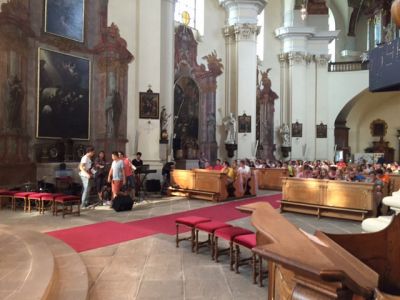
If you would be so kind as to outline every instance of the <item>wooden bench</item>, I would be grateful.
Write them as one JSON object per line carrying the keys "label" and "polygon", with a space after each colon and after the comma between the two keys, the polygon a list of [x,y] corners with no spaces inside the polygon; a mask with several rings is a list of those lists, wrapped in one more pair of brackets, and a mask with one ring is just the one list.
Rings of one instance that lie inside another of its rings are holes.
{"label": "wooden bench", "polygon": [[[198,169],[186,170],[174,169],[176,170],[171,171],[171,185],[168,190],[168,194],[175,196],[185,196],[192,198],[207,200],[218,202],[226,200],[229,196],[228,189],[228,179],[227,175],[218,171]],[[236,180],[232,184],[234,191],[234,197],[243,197],[245,193],[243,186],[240,180]],[[251,196],[256,194],[255,182],[256,184],[255,175],[253,174],[249,183]]]}
{"label": "wooden bench", "polygon": [[291,178],[288,177],[283,179],[283,194],[281,204],[281,212],[293,212],[316,215],[318,217],[322,216],[340,218],[361,221],[367,217],[376,216],[377,212],[377,203],[374,185],[370,183],[351,182],[327,180],[313,179]]}
{"label": "wooden bench", "polygon": [[389,177],[390,179],[388,195],[390,195],[394,192],[400,190],[400,175],[398,174],[391,174]]}
{"label": "wooden bench", "polygon": [[287,169],[279,168],[262,168],[258,169],[253,169],[253,170],[257,177],[258,183],[258,189],[278,190],[282,190],[282,178],[284,177],[288,177],[288,171]]}

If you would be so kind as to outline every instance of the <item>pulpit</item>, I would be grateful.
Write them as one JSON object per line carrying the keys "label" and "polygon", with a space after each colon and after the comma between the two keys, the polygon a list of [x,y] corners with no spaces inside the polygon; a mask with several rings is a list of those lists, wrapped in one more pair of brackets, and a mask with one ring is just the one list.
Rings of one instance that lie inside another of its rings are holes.
{"label": "pulpit", "polygon": [[384,156],[385,162],[390,162],[390,163],[395,161],[394,156],[395,153],[395,149],[390,147],[388,141],[384,141],[382,136],[379,141],[374,141],[373,144],[372,148],[374,153],[384,153]]}

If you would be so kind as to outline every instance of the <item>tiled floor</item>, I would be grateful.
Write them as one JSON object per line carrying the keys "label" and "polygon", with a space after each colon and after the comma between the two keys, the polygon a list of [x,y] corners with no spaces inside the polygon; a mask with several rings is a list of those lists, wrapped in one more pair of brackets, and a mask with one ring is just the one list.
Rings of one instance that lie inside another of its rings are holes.
{"label": "tiled floor", "polygon": [[[160,234],[80,253],[88,269],[90,285],[90,299],[111,299],[115,300],[136,299],[266,299],[268,287],[262,288],[252,284],[250,267],[243,266],[239,275],[229,270],[227,257],[221,257],[221,262],[217,264],[211,260],[209,252],[206,248],[202,248],[199,254],[192,254],[189,248],[189,243],[182,242],[180,248],[175,247],[174,237]],[[101,207],[83,212],[81,217],[54,217],[49,214],[42,216],[35,213],[12,212],[5,209],[0,211],[0,223],[43,232],[48,231],[110,220],[124,222],[214,205],[206,201],[173,198],[169,199],[156,199],[136,205],[133,211],[129,212],[116,213],[108,208]],[[338,233],[352,233],[361,231],[360,222],[343,221],[332,219],[318,219],[314,217],[295,214],[283,214],[297,226],[308,232],[312,233],[316,230]],[[252,229],[249,216],[230,223]],[[263,193],[272,194],[264,191]]]}

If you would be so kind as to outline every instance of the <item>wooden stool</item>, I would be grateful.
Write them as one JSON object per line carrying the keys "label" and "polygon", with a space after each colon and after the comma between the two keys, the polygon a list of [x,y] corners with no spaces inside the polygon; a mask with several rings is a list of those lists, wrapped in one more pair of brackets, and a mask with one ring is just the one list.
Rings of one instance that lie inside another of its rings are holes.
{"label": "wooden stool", "polygon": [[45,195],[49,193],[33,193],[35,194],[30,194],[27,199],[28,211],[30,214],[31,210],[31,201],[35,201],[37,210],[38,210],[40,214],[41,210],[41,198],[44,194]]}
{"label": "wooden stool", "polygon": [[[215,230],[228,227],[232,227],[232,225],[224,223],[225,222],[215,221],[212,221],[208,222],[204,222],[200,223],[195,226],[195,250],[197,254],[198,252],[199,247],[205,245],[211,247],[211,256],[213,260],[214,258],[214,234]],[[201,242],[198,241],[199,231],[204,231],[208,233],[208,240]]]}
{"label": "wooden stool", "polygon": [[28,197],[31,195],[36,194],[36,192],[18,192],[14,194],[13,199],[13,204],[12,204],[14,212],[16,209],[16,203],[17,199],[23,200],[24,202],[24,212],[28,211]]}
{"label": "wooden stool", "polygon": [[[79,216],[80,214],[80,209],[81,199],[79,196],[67,195],[64,195],[60,196],[56,196],[54,200],[54,204],[53,215],[57,216],[58,212],[62,212],[63,219],[67,214],[74,214]],[[74,205],[75,207],[76,205],[77,209],[75,212],[73,209]],[[59,205],[61,205],[61,209],[57,209]]]}
{"label": "wooden stool", "polygon": [[[253,233],[253,232],[247,229],[239,227],[228,227],[224,228],[218,229],[214,232],[215,239],[214,237],[214,243],[215,251],[214,249],[215,262],[218,262],[219,255],[224,254],[229,254],[230,260],[230,269],[233,270],[234,261],[233,252],[233,239],[238,236],[241,235],[249,234]],[[220,238],[229,241],[229,247],[225,249],[221,249],[221,251],[218,247],[218,239]]]}
{"label": "wooden stool", "polygon": [[[254,233],[252,234],[241,235],[234,238],[233,243],[235,247],[234,252],[235,250],[235,269],[236,273],[239,273],[239,266],[247,264],[251,259],[252,265],[253,279],[253,283],[256,284],[257,282],[257,276],[259,279],[259,286],[262,287],[263,285],[262,258],[252,251],[252,256],[249,258],[240,259],[240,245],[250,250],[256,246],[256,234]],[[256,266],[258,262],[258,267]]]}
{"label": "wooden stool", "polygon": [[[176,226],[176,247],[179,247],[179,242],[185,240],[190,240],[191,242],[191,246],[192,252],[194,252],[195,244],[195,226],[201,223],[208,222],[212,221],[208,218],[201,217],[195,216],[189,216],[185,217],[181,217],[175,220]],[[191,233],[190,237],[180,238],[179,237],[179,226],[182,225],[189,227],[191,229]]]}
{"label": "wooden stool", "polygon": [[13,199],[14,195],[19,191],[11,191],[2,189],[1,191],[0,189],[0,211],[2,208],[3,204],[3,200],[9,200],[11,204],[11,209],[13,209],[13,203],[14,203]]}
{"label": "wooden stool", "polygon": [[37,196],[39,203],[39,212],[40,214],[44,214],[45,210],[45,203],[46,203],[50,202],[52,211],[54,210],[54,203],[55,197],[60,196],[65,196],[64,194],[56,193],[58,194],[48,193],[39,193],[41,194],[37,195],[30,196],[30,198],[34,197],[35,199]]}

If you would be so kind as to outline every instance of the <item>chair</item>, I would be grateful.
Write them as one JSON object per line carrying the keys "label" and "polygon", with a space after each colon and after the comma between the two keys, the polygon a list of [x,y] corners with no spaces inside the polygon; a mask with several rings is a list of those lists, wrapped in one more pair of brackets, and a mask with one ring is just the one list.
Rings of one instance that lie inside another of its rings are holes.
{"label": "chair", "polygon": [[[212,221],[208,222],[204,222],[200,223],[195,226],[195,250],[197,254],[198,252],[199,247],[203,246],[204,245],[211,247],[211,255],[213,260],[214,258],[214,236],[215,230],[228,227],[232,227],[232,225],[224,223],[225,222],[215,221]],[[207,233],[208,233],[208,237],[207,241],[199,242],[199,231],[203,231]]]}
{"label": "chair", "polygon": [[[191,248],[192,252],[194,252],[195,244],[195,226],[201,223],[205,222],[209,222],[212,221],[208,218],[201,217],[195,216],[189,216],[185,217],[181,217],[175,220],[176,226],[176,247],[179,247],[179,242],[183,241],[184,240],[190,240],[191,242]],[[188,237],[183,238],[179,238],[179,226],[182,225],[190,228],[191,230],[191,235]]]}
{"label": "chair", "polygon": [[[251,259],[253,279],[253,283],[256,284],[257,282],[257,275],[259,279],[259,286],[262,287],[263,285],[262,258],[252,251],[252,257],[240,259],[240,246],[244,247],[250,250],[256,246],[256,233],[251,233],[253,234],[248,234],[236,236],[233,240],[235,256],[235,263],[234,261],[235,268],[235,272],[239,274],[239,266],[247,264]],[[256,266],[258,262],[258,267]]]}
{"label": "chair", "polygon": [[[80,215],[80,211],[81,199],[79,196],[67,195],[60,195],[62,196],[57,196],[54,198],[54,202],[53,215],[57,216],[58,212],[62,212],[62,217],[64,218],[68,214],[81,216]],[[74,206],[78,208],[74,212]],[[61,209],[59,209],[59,206],[61,206]]]}
{"label": "chair", "polygon": [[[249,234],[253,233],[253,232],[247,229],[239,227],[231,226],[233,227],[229,227],[218,229],[214,232],[214,256],[215,262],[219,262],[218,257],[219,259],[219,255],[224,254],[229,254],[230,260],[230,269],[233,270],[234,261],[233,252],[233,239],[238,236],[241,235]],[[218,239],[221,238],[229,242],[229,247],[224,249],[219,249],[218,244]]]}

